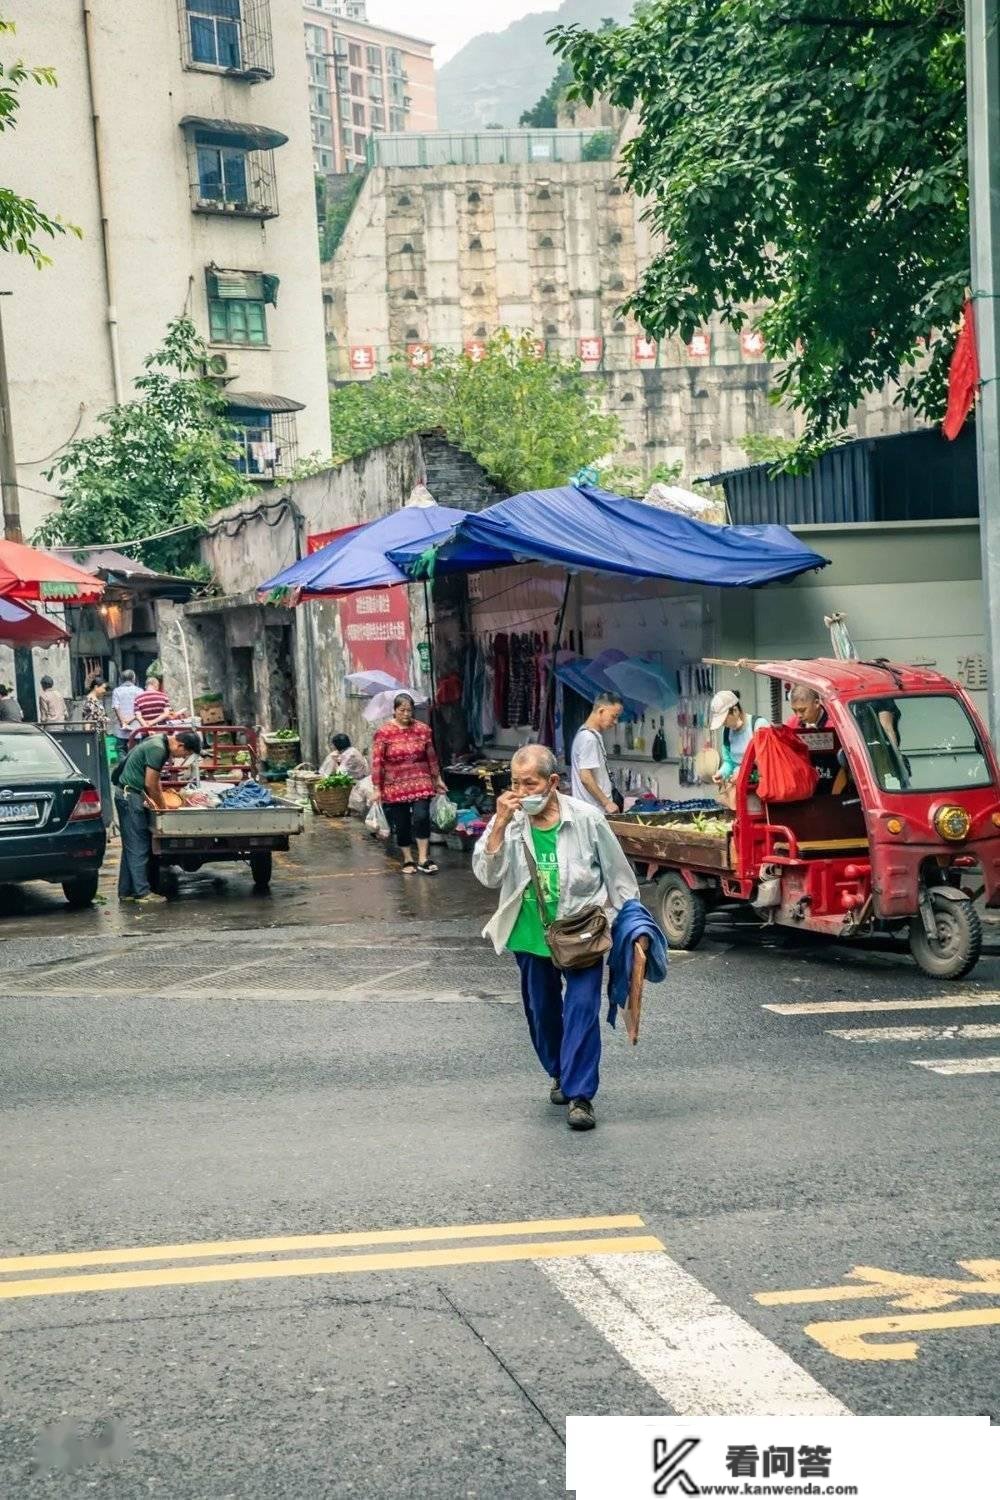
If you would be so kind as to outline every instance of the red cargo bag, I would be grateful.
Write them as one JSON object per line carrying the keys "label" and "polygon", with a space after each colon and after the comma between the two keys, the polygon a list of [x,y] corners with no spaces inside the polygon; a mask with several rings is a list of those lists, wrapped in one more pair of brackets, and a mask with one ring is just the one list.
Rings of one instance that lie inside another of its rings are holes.
{"label": "red cargo bag", "polygon": [[795,802],[807,800],[814,795],[818,781],[818,771],[794,728],[784,725],[760,727],[754,734],[754,748],[758,779],[756,793],[762,802]]}

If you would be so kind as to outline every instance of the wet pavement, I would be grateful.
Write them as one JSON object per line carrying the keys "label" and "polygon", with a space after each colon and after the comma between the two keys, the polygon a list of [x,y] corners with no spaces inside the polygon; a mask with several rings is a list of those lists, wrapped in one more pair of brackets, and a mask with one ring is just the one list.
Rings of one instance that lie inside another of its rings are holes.
{"label": "wet pavement", "polygon": [[488,915],[492,908],[490,894],[482,890],[471,875],[471,855],[434,845],[433,854],[441,869],[439,877],[401,876],[398,857],[353,819],[326,819],[307,810],[303,835],[292,839],[289,853],[275,853],[272,884],[268,892],[254,891],[248,867],[242,863],[207,864],[197,873],[173,872],[165,889],[169,898],[167,906],[141,909],[119,904],[116,893],[120,844],[112,838],[102,871],[98,901],[90,910],[75,912],[68,909],[59,887],[40,884],[0,888],[0,955],[5,940],[77,937],[87,941],[106,935],[228,929],[250,929],[352,922],[363,913],[365,921],[419,922],[434,918]]}

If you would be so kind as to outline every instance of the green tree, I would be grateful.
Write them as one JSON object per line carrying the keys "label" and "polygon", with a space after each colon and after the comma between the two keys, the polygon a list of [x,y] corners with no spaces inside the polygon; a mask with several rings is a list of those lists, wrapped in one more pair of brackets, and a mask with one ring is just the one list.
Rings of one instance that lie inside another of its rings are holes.
{"label": "green tree", "polygon": [[639,131],[623,150],[625,181],[650,203],[649,218],[659,234],[659,252],[626,305],[652,336],[678,332],[685,340],[715,312],[736,329],[747,321],[747,307],[767,305],[757,318],[771,357],[784,362],[774,394],[805,413],[805,433],[790,464],[806,462],[834,438],[865,394],[899,381],[900,399],[931,420],[942,412],[954,323],[969,275],[965,138],[963,19],[959,0],[727,0],[652,0],[638,9],[630,25],[607,33],[559,27],[551,35],[556,50],[574,69],[576,97],[604,96],[639,114]]}
{"label": "green tree", "polygon": [[[247,495],[253,488],[232,466],[236,450],[226,419],[224,401],[217,387],[198,373],[207,351],[189,319],[179,317],[170,324],[162,347],[144,360],[145,373],[136,382],[139,398],[102,414],[103,431],[71,443],[45,476],[61,488],[62,503],[35,533],[33,540],[42,544],[81,545],[129,541],[182,527],[196,527],[215,511]],[[148,564],[165,571],[185,571],[197,565],[197,529],[144,544],[141,555]]]}
{"label": "green tree", "polygon": [[353,174],[343,191],[337,197],[331,197],[326,179],[318,174],[315,179],[316,200],[319,229],[320,259],[325,262],[332,259],[342,238],[366,179],[366,172],[360,171]]}
{"label": "green tree", "polygon": [[[22,196],[7,188],[0,187],[0,251],[9,251],[29,257],[39,269],[51,261],[41,248],[39,237],[44,235],[52,239],[67,232],[80,236],[78,228],[44,212],[34,200]],[[55,72],[49,67],[30,67],[20,60],[9,63],[0,61],[0,132],[16,129],[18,112],[21,106],[20,89],[26,83],[56,86]],[[0,18],[0,37],[13,34],[16,28],[12,22]]]}
{"label": "green tree", "polygon": [[501,330],[485,344],[482,359],[436,350],[432,365],[416,372],[397,360],[388,374],[335,388],[330,397],[332,447],[338,458],[348,458],[412,433],[440,428],[448,439],[472,454],[498,483],[513,492],[562,485],[580,468],[614,449],[619,435],[618,420],[601,412],[597,388],[582,375],[577,362],[539,355],[534,336]]}

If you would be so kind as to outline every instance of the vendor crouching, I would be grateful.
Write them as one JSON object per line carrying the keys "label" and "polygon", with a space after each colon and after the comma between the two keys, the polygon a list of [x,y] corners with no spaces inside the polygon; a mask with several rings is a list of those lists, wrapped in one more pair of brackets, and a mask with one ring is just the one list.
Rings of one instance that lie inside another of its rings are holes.
{"label": "vendor crouching", "polygon": [[[568,1125],[574,1130],[590,1130],[596,1125],[593,1104],[598,1088],[601,1047],[600,1015],[604,952],[585,967],[559,969],[553,961],[550,927],[592,909],[600,916],[593,928],[608,931],[606,912],[616,913],[639,897],[636,879],[602,811],[558,792],[557,762],[549,749],[537,743],[520,749],[511,762],[511,790],[499,796],[495,816],[476,845],[472,867],[482,885],[501,889],[499,909],[484,931],[499,952],[512,951],[520,968],[522,996],[532,1044],[551,1081],[549,1100],[556,1105],[568,1104]],[[536,886],[544,904],[541,911]]]}

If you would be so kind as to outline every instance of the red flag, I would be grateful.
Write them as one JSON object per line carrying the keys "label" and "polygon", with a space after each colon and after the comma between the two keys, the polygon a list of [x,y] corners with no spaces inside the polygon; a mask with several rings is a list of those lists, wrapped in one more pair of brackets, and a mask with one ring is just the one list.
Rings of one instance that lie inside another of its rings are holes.
{"label": "red flag", "polygon": [[967,299],[963,307],[962,323],[953,353],[949,370],[947,408],[942,427],[945,436],[952,441],[957,438],[975,401],[980,381],[979,363],[976,345],[972,299]]}

